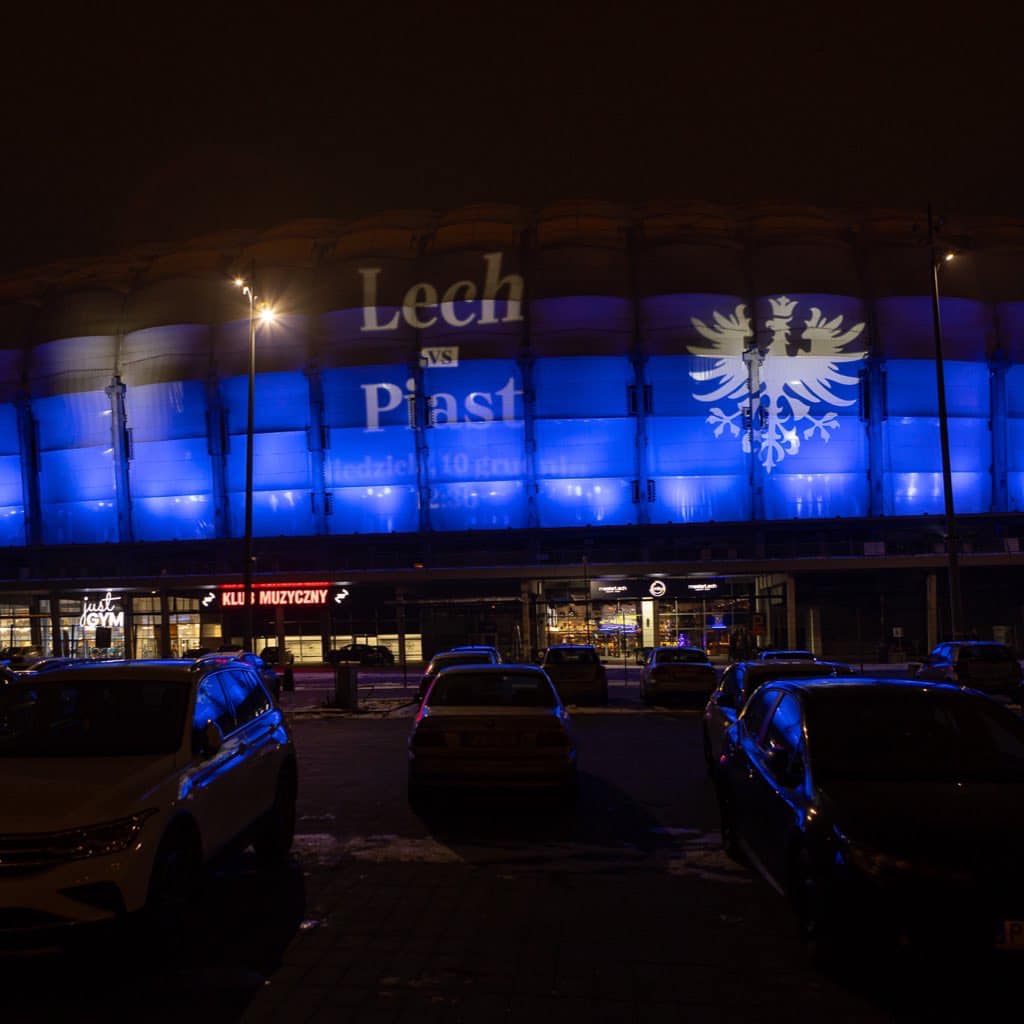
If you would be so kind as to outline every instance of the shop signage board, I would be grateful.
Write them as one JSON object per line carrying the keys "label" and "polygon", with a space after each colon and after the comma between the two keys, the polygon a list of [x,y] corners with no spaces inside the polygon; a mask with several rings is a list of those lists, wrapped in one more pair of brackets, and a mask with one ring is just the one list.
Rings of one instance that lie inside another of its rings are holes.
{"label": "shop signage board", "polygon": [[79,620],[80,626],[84,628],[124,629],[124,612],[120,595],[114,595],[111,591],[107,591],[105,595],[98,600],[90,600],[88,596],[83,598],[83,610]]}
{"label": "shop signage board", "polygon": [[[332,587],[330,583],[319,582],[309,583],[255,584],[252,589],[252,604],[257,607],[294,606],[322,606],[326,604]],[[245,607],[245,593],[243,585],[232,584],[221,587],[221,608]]]}
{"label": "shop signage board", "polygon": [[596,579],[590,581],[590,596],[592,601],[613,602],[619,600],[630,600],[648,598],[661,598],[669,595],[670,588],[667,581],[660,579],[622,579],[608,580]]}

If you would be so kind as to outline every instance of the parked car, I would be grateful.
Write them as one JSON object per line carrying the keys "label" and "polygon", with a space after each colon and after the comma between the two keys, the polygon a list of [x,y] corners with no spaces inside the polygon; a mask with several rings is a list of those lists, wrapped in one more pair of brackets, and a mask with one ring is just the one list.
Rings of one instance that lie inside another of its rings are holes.
{"label": "parked car", "polygon": [[754,660],[734,663],[726,669],[704,708],[702,719],[703,749],[708,770],[713,774],[721,752],[725,731],[733,724],[746,703],[758,688],[769,681],[781,679],[849,676],[856,675],[849,665],[839,662]]}
{"label": "parked car", "polygon": [[252,843],[260,859],[282,861],[291,846],[294,828],[297,774],[295,752],[286,722],[252,667],[238,661],[151,661],[84,664],[6,681],[0,688],[0,761],[5,795],[0,804],[0,928],[28,937],[145,911],[158,931],[175,924],[194,891],[203,867],[225,850]]}
{"label": "parked car", "polygon": [[260,651],[260,656],[266,664],[285,666],[294,665],[294,654],[290,649],[286,648],[282,649],[275,645],[265,647]]}
{"label": "parked car", "polygon": [[819,659],[811,651],[802,649],[768,649],[760,652],[758,658],[763,661],[772,660],[796,660],[815,661]]}
{"label": "parked car", "polygon": [[460,665],[497,664],[498,660],[496,655],[486,650],[471,649],[469,650],[452,650],[438,653],[429,662],[421,678],[417,693],[417,700],[422,701],[435,677],[442,669]]}
{"label": "parked car", "polygon": [[541,665],[550,677],[563,701],[569,704],[589,703],[608,705],[608,687],[607,676],[595,647],[591,645],[553,645],[546,650]]}
{"label": "parked car", "polygon": [[570,717],[546,673],[536,666],[513,664],[448,666],[434,679],[414,721],[408,740],[408,794],[414,807],[430,792],[457,789],[527,788],[549,790],[574,800],[577,789],[577,748]]}
{"label": "parked car", "polygon": [[916,678],[923,680],[948,682],[989,693],[1013,696],[1020,701],[1024,696],[1023,676],[1020,665],[1013,651],[1002,643],[983,641],[954,641],[940,644],[935,647],[916,672]]}
{"label": "parked car", "polygon": [[353,643],[329,652],[327,661],[332,664],[345,661],[356,662],[364,666],[389,666],[394,664],[394,655],[386,646]]}
{"label": "parked car", "polygon": [[276,702],[280,700],[281,679],[275,670],[265,663],[263,659],[250,652],[246,652],[240,648],[225,647],[215,652],[201,656],[197,661],[206,664],[227,664],[233,662],[240,662],[249,666],[257,673],[266,688]]}
{"label": "parked car", "polygon": [[813,951],[824,953],[876,947],[879,939],[938,943],[945,952],[964,946],[1024,949],[1024,888],[1020,883],[1024,825],[1020,812],[1024,778],[1024,722],[1013,712],[978,693],[946,685],[907,680],[863,678],[859,680],[789,680],[767,683],[750,698],[740,718],[728,727],[716,783],[725,845],[730,851],[746,859],[790,899]]}
{"label": "parked car", "polygon": [[717,681],[714,669],[705,651],[699,648],[671,646],[654,647],[642,667],[639,686],[641,699],[646,703],[673,697],[697,695],[706,699],[714,689]]}
{"label": "parked car", "polygon": [[43,649],[38,646],[11,646],[0,651],[0,665],[9,665],[13,668],[23,668],[30,662],[45,656]]}

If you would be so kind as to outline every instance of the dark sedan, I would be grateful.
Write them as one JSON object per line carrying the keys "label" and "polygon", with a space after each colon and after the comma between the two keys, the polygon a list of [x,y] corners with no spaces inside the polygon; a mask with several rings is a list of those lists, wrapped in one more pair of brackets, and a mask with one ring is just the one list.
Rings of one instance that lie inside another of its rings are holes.
{"label": "dark sedan", "polygon": [[738,721],[728,728],[716,778],[724,844],[730,852],[747,860],[792,902],[811,948],[819,954],[878,947],[884,939],[941,944],[941,948],[1024,949],[1024,817],[1024,721],[981,694],[946,685],[890,679],[854,680],[789,680],[765,684],[751,697]]}
{"label": "dark sedan", "polygon": [[724,733],[735,721],[745,704],[759,687],[770,681],[779,679],[851,676],[855,674],[851,666],[837,662],[808,661],[798,659],[792,661],[776,660],[735,662],[726,669],[704,708],[702,726],[704,752],[709,771],[713,772],[722,748]]}

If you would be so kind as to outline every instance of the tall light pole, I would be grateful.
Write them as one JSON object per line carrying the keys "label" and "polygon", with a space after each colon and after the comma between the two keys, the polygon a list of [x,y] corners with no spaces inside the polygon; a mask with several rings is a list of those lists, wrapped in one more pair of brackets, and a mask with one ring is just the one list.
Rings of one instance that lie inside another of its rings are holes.
{"label": "tall light pole", "polygon": [[938,275],[940,266],[954,257],[953,252],[937,250],[931,204],[928,204],[928,238],[931,266],[932,301],[939,425],[942,466],[950,612],[950,624],[952,639],[960,639],[963,634],[963,615],[958,551],[959,545],[955,518],[945,386]]}
{"label": "tall light pole", "polygon": [[245,633],[242,644],[246,650],[254,650],[253,583],[254,558],[253,553],[253,528],[254,408],[255,376],[255,345],[257,316],[261,323],[270,324],[276,318],[273,310],[268,304],[260,302],[255,292],[254,269],[248,281],[241,277],[236,277],[233,282],[249,300],[248,365],[247,424],[245,492],[243,573],[243,598],[245,613]]}

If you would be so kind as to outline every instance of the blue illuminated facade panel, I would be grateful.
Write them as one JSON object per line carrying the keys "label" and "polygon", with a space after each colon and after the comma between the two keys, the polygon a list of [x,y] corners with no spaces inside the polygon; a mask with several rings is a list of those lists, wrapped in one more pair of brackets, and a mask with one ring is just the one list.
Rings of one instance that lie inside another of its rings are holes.
{"label": "blue illuminated facade panel", "polygon": [[[303,373],[270,373],[256,377],[255,388],[253,496],[253,533],[257,536],[299,536],[314,533],[308,429],[310,414],[308,383]],[[227,414],[230,442],[226,470],[226,482],[231,534],[236,537],[244,535],[245,477],[248,379],[234,376],[221,382],[223,402]]]}
{"label": "blue illuminated facade panel", "polygon": [[636,478],[636,423],[629,410],[629,393],[635,379],[632,363],[625,357],[599,356],[591,357],[557,357],[536,359],[534,367],[537,504],[541,526],[614,525],[636,523],[639,482]]}
{"label": "blue illuminated facade panel", "polygon": [[35,399],[31,403],[33,416],[38,426],[40,499],[43,542],[48,544],[111,543],[118,541],[110,402],[104,391],[75,393]]}
{"label": "blue illuminated facade panel", "polygon": [[213,479],[209,449],[205,389],[199,381],[137,386],[128,390],[126,397],[127,418],[132,439],[132,456],[129,463],[133,532],[137,540],[209,539],[215,537]]}
{"label": "blue illuminated facade panel", "polygon": [[[944,500],[935,366],[931,360],[891,360],[886,363],[886,416],[883,426],[885,488],[885,512],[890,515],[943,514]],[[944,366],[954,504],[957,513],[989,512],[992,500],[992,439],[989,425],[990,407],[989,371],[986,363],[946,361]]]}
{"label": "blue illuminated facade panel", "polygon": [[701,360],[694,356],[652,356],[647,362],[646,377],[651,389],[651,413],[647,418],[646,471],[649,479],[650,521],[656,523],[674,523],[747,520],[751,517],[751,490],[746,483],[750,468],[750,456],[743,449],[741,433],[745,428],[742,415],[737,415],[734,430],[725,425],[716,433],[717,426],[708,423],[709,409],[695,397],[694,373],[702,371]]}
{"label": "blue illuminated facade panel", "polygon": [[416,392],[406,366],[390,365],[325,370],[322,374],[326,436],[324,479],[330,494],[331,513],[326,520],[332,534],[416,532],[419,520],[418,474],[415,433],[410,424],[410,399]]}
{"label": "blue illuminated facade panel", "polygon": [[1006,471],[1009,511],[1024,511],[1024,366],[1010,366],[1006,372]]}
{"label": "blue illuminated facade panel", "polygon": [[523,413],[523,391],[519,367],[512,360],[480,360],[445,368],[425,368],[422,385],[427,396],[426,438],[426,478],[429,489],[430,527],[437,530],[525,528],[527,520],[526,468]]}
{"label": "blue illuminated facade panel", "polygon": [[[418,339],[397,306],[377,309],[380,322],[400,319],[394,331],[366,335],[362,312],[347,312],[346,333],[324,340],[324,361],[380,357],[379,364],[318,367],[310,338],[293,338],[303,369],[258,374],[255,387],[254,535],[303,536],[617,525],[860,518],[872,515],[941,515],[944,510],[937,402],[927,300],[878,300],[875,339],[864,336],[869,318],[861,299],[796,293],[745,300],[727,295],[656,296],[638,300],[635,326],[625,299],[542,300],[544,316],[502,322],[496,305],[494,338],[483,333],[483,307],[455,306],[427,340],[453,348],[416,363]],[[32,532],[48,544],[209,539],[244,534],[247,376],[125,385],[111,374],[106,392],[94,385],[107,350],[91,349],[93,389],[0,405],[0,545],[17,547]],[[970,353],[988,351],[979,340],[995,329],[990,312],[973,302],[942,304],[955,358],[946,358],[946,379],[956,512],[1024,511],[1024,368],[1002,353],[1024,339],[1024,312],[991,362]],[[65,387],[71,344],[40,346],[52,363],[41,387]],[[123,392],[127,446],[114,422]]]}
{"label": "blue illuminated facade panel", "polygon": [[16,546],[25,544],[23,485],[17,410],[13,404],[0,404],[0,546]]}

